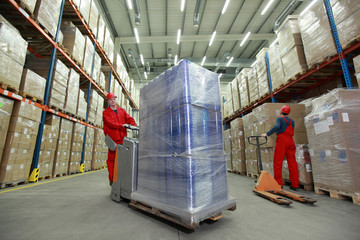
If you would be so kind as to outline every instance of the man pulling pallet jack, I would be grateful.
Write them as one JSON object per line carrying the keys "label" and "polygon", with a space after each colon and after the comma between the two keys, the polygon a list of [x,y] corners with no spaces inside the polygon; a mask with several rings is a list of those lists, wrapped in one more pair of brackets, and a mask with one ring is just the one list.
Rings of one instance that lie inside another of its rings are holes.
{"label": "man pulling pallet jack", "polygon": [[[259,162],[259,169],[261,173],[253,190],[257,194],[279,204],[288,205],[292,203],[292,201],[283,198],[277,195],[284,196],[300,202],[313,204],[317,201],[304,196],[283,190],[282,169],[283,162],[285,155],[288,163],[291,185],[290,189],[297,191],[299,186],[299,181],[298,166],[295,159],[296,148],[293,139],[295,122],[287,116],[290,112],[290,106],[285,105],[281,108],[281,117],[277,118],[275,125],[270,131],[259,136],[252,136],[248,138],[249,143],[257,146],[257,150]],[[267,172],[263,170],[260,151],[260,146],[267,142],[267,137],[276,132],[277,134],[277,138],[274,156],[274,171],[275,179]],[[260,143],[259,138],[265,138],[264,142]],[[256,143],[252,142],[255,138]]]}

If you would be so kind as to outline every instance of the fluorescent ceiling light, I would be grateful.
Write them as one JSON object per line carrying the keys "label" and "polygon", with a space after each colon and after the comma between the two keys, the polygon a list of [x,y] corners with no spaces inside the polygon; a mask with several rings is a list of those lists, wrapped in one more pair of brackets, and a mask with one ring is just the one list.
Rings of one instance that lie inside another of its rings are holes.
{"label": "fluorescent ceiling light", "polygon": [[147,79],[147,75],[146,71],[144,71],[144,75],[145,79]]}
{"label": "fluorescent ceiling light", "polygon": [[177,38],[177,44],[181,43],[180,42],[181,30],[182,29],[178,29]]}
{"label": "fluorescent ceiling light", "polygon": [[132,10],[133,6],[132,8],[132,0],[127,0],[127,4],[129,9]]}
{"label": "fluorescent ceiling light", "polygon": [[175,55],[174,61],[174,65],[178,64],[177,63],[178,55]]}
{"label": "fluorescent ceiling light", "polygon": [[140,54],[140,57],[142,65],[144,65],[144,59],[142,54]]}
{"label": "fluorescent ceiling light", "polygon": [[243,46],[246,41],[250,35],[251,33],[252,32],[248,32],[245,36],[241,43],[240,42],[240,46]]}
{"label": "fluorescent ceiling light", "polygon": [[233,61],[234,57],[231,57],[226,65],[227,68],[231,63]]}
{"label": "fluorescent ceiling light", "polygon": [[252,67],[254,67],[256,63],[256,59],[251,66]]}
{"label": "fluorescent ceiling light", "polygon": [[222,76],[222,73],[218,76],[219,80]]}
{"label": "fluorescent ceiling light", "polygon": [[137,29],[138,28],[134,28],[134,31],[137,44],[138,43],[140,43],[139,37]]}
{"label": "fluorescent ceiling light", "polygon": [[314,0],[299,14],[301,15],[305,14],[317,1],[318,0]]}
{"label": "fluorescent ceiling light", "polygon": [[224,14],[225,13],[227,8],[230,1],[231,0],[226,0],[225,4],[224,5],[222,10],[222,14]]}
{"label": "fluorescent ceiling light", "polygon": [[264,15],[269,8],[273,2],[275,0],[269,0],[268,4],[267,4],[261,13],[261,15]]}
{"label": "fluorescent ceiling light", "polygon": [[270,45],[269,47],[271,47],[269,48],[273,47],[278,41],[277,37]]}
{"label": "fluorescent ceiling light", "polygon": [[181,3],[181,12],[185,11],[184,10],[185,4],[185,0],[182,0]]}
{"label": "fluorescent ceiling light", "polygon": [[216,35],[216,31],[214,31],[210,40],[209,45],[210,46],[211,46]]}
{"label": "fluorescent ceiling light", "polygon": [[206,60],[206,56],[204,56],[201,63],[201,66],[203,66]]}

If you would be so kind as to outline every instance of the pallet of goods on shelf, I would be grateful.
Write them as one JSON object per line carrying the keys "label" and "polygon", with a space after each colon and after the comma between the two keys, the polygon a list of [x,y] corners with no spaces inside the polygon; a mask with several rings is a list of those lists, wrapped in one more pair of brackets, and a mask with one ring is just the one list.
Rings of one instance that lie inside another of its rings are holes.
{"label": "pallet of goods on shelf", "polygon": [[95,139],[94,143],[93,156],[91,168],[93,170],[97,170],[103,168],[108,156],[108,149],[105,143],[105,137],[104,133],[102,129],[96,129],[95,132]]}
{"label": "pallet of goods on shelf", "polygon": [[81,33],[79,29],[70,21],[62,21],[61,27],[61,31],[62,31],[64,37],[63,42],[64,47],[79,66],[82,67],[83,65],[85,46],[85,38]]}
{"label": "pallet of goods on shelf", "polygon": [[103,48],[111,64],[112,62],[113,64],[114,56],[114,43],[111,37],[110,30],[106,27],[105,26],[104,39],[104,48]]}
{"label": "pallet of goods on shelf", "polygon": [[271,79],[272,87],[273,91],[280,88],[281,85],[288,83],[285,79],[285,75],[283,65],[281,59],[280,52],[280,48],[278,44],[273,44],[273,45],[269,47],[268,55],[269,57],[269,62]]}
{"label": "pallet of goods on shelf", "polygon": [[87,23],[88,25],[89,21],[91,5],[91,1],[93,0],[81,0],[80,2],[79,11],[82,17],[86,24]]}
{"label": "pallet of goods on shelf", "polygon": [[53,176],[64,175],[66,175],[68,171],[68,165],[70,157],[71,139],[73,128],[73,122],[69,120],[62,118],[61,117],[59,137],[56,148],[56,152],[54,161],[53,170]]}
{"label": "pallet of goods on shelf", "polygon": [[93,34],[96,39],[97,35],[98,29],[97,30],[98,24],[98,20],[99,12],[97,8],[94,0],[91,1],[91,6],[89,14],[89,20],[88,24],[89,28]]}
{"label": "pallet of goods on shelf", "polygon": [[70,69],[68,83],[67,87],[66,96],[64,107],[64,110],[69,113],[75,116],[77,112],[77,108],[76,108],[78,103],[79,89],[80,76],[74,69]]}
{"label": "pallet of goods on shelf", "polygon": [[58,26],[59,18],[61,7],[62,0],[37,0],[36,7],[34,13],[34,17],[37,22],[43,27],[44,27],[47,32],[53,37],[55,37],[57,28]]}
{"label": "pallet of goods on shelf", "polygon": [[231,90],[232,100],[234,112],[239,111],[237,110],[241,109],[240,98],[238,86],[238,77],[236,76],[231,83],[232,92]]}
{"label": "pallet of goods on shelf", "polygon": [[97,36],[97,41],[101,47],[102,48],[104,49],[104,44],[105,28],[105,22],[103,17],[100,13],[98,16],[98,22],[97,31],[96,38]]}
{"label": "pallet of goods on shelf", "polygon": [[85,171],[91,170],[92,163],[93,157],[93,150],[95,135],[95,129],[90,127],[87,127],[86,138],[84,153],[84,167]]}
{"label": "pallet of goods on shelf", "polygon": [[22,37],[16,28],[15,28],[4,18],[0,14],[0,45],[2,46],[0,49],[0,66],[1,64],[0,73],[0,82],[1,86],[5,89],[9,88],[18,91],[20,86],[21,78],[25,61],[27,48],[28,44]]}
{"label": "pallet of goods on shelf", "polygon": [[78,123],[74,123],[73,128],[72,134],[71,149],[71,154],[68,169],[69,169],[69,173],[74,173],[78,171],[79,171],[80,161],[81,163],[81,156],[83,145],[85,130],[85,125]]}
{"label": "pallet of goods on shelf", "polygon": [[86,120],[87,103],[85,96],[85,92],[81,89],[79,89],[78,103],[77,106],[77,114],[78,118],[83,119],[81,120]]}
{"label": "pallet of goods on shelf", "polygon": [[38,1],[30,0],[20,0],[20,6],[30,13],[30,15],[33,15],[36,5],[36,2]]}
{"label": "pallet of goods on shelf", "polygon": [[360,155],[359,147],[360,135],[360,126],[359,119],[360,111],[359,107],[360,99],[360,89],[335,89],[330,92],[313,100],[313,110],[305,119],[305,123],[309,140],[309,145],[312,162],[312,167],[315,189],[338,191],[342,193],[348,193],[352,196],[357,197],[357,203],[359,203],[360,183],[359,179],[360,173],[359,163]]}
{"label": "pallet of goods on shelf", "polygon": [[93,43],[90,38],[91,37],[85,36],[85,47],[83,61],[82,65],[85,72],[90,76],[92,68],[93,58],[94,53],[95,51]]}
{"label": "pallet of goods on shelf", "polygon": [[20,101],[16,101],[14,104],[9,125],[2,157],[0,171],[0,181],[1,185],[22,182],[26,182],[29,176],[31,165],[32,163],[35,146],[42,110],[30,104]]}
{"label": "pallet of goods on shelf", "polygon": [[46,116],[43,132],[41,145],[38,163],[39,173],[39,177],[48,177],[48,176],[52,177],[54,158],[55,160],[56,149],[59,136],[60,124],[60,117],[52,114],[47,113]]}
{"label": "pallet of goods on shelf", "polygon": [[229,129],[223,131],[223,138],[224,144],[223,142],[224,148],[224,150],[226,161],[227,170],[229,171],[233,171],[232,158],[232,148],[231,143],[232,145],[231,136],[231,130]]}
{"label": "pallet of goods on shelf", "polygon": [[10,99],[7,98],[1,95],[0,96],[0,163],[2,158],[4,147],[7,134],[9,125],[14,103],[14,100]]}
{"label": "pallet of goods on shelf", "polygon": [[257,79],[259,95],[259,98],[261,98],[269,94],[270,92],[268,80],[268,76],[267,71],[265,55],[267,51],[268,53],[268,48],[262,48],[256,56],[256,62],[255,66],[257,74]]}
{"label": "pallet of goods on shelf", "polygon": [[250,70],[251,72],[251,68],[243,68],[239,74],[239,92],[240,96],[241,108],[243,109],[248,106],[249,106],[250,102],[249,96],[248,79],[248,74]]}
{"label": "pallet of goods on shelf", "polygon": [[244,174],[246,173],[245,149],[245,142],[244,135],[243,122],[241,118],[237,118],[230,122],[231,128],[231,139],[232,145],[231,143],[232,155],[231,153],[232,164],[233,170],[239,173]]}
{"label": "pallet of goods on shelf", "polygon": [[107,89],[105,77],[104,73],[101,71],[100,72],[100,73],[98,81],[98,85],[105,91]]}
{"label": "pallet of goods on shelf", "polygon": [[42,103],[43,101],[45,89],[46,79],[37,74],[29,69],[24,69],[23,71],[22,78],[19,90],[21,96],[28,98],[29,98],[35,101],[40,100]]}
{"label": "pallet of goods on shelf", "polygon": [[259,98],[259,97],[258,78],[256,68],[254,67],[255,68],[251,68],[251,69],[248,73],[248,80],[249,96],[250,104],[258,100]]}
{"label": "pallet of goods on shelf", "polygon": [[298,17],[297,15],[289,15],[281,25],[276,32],[279,43],[279,47],[280,55],[285,76],[285,83],[290,80],[294,79],[298,76],[304,73],[307,69],[307,64],[300,32]]}
{"label": "pallet of goods on shelf", "polygon": [[356,79],[357,79],[358,87],[359,89],[360,87],[360,55],[359,55],[354,58],[353,59],[354,66]]}

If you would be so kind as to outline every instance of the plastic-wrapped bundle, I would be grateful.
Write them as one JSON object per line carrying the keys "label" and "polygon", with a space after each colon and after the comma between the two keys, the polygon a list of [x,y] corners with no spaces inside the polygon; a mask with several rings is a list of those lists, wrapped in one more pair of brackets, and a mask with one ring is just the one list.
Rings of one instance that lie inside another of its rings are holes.
{"label": "plastic-wrapped bundle", "polygon": [[91,40],[87,35],[85,38],[85,47],[83,61],[82,66],[86,73],[90,75],[91,74],[91,70],[93,61],[94,50],[95,52],[94,46]]}
{"label": "plastic-wrapped bundle", "polygon": [[21,0],[22,6],[26,7],[24,8],[26,9],[31,13],[33,14],[34,10],[35,10],[36,2],[35,0]]}
{"label": "plastic-wrapped bundle", "polygon": [[101,68],[101,58],[98,53],[95,52],[94,61],[94,66],[93,70],[92,79],[94,79],[97,84],[99,85],[98,80],[100,76]]}
{"label": "plastic-wrapped bundle", "polygon": [[99,13],[94,0],[91,3],[91,7],[89,15],[89,24],[88,24],[90,29],[95,37],[96,37],[98,24],[98,17]]}
{"label": "plastic-wrapped bundle", "polygon": [[0,163],[1,161],[1,160],[3,152],[8,129],[10,123],[10,119],[14,103],[14,100],[12,100],[2,96],[0,96]]}
{"label": "plastic-wrapped bundle", "polygon": [[228,172],[233,170],[232,159],[232,148],[231,143],[232,145],[231,136],[231,131],[229,128],[228,130],[224,130],[223,133],[224,149],[226,160],[226,164]]}
{"label": "plastic-wrapped bundle", "polygon": [[301,36],[304,48],[305,53],[306,61],[309,67],[321,62],[328,57],[332,56],[336,54],[336,50],[331,30],[324,3],[323,1],[317,1],[310,9],[303,14],[299,15],[299,25],[301,32]]}
{"label": "plastic-wrapped bundle", "polygon": [[98,83],[101,88],[105,90],[106,89],[106,85],[105,76],[103,72],[100,72],[99,79]]}
{"label": "plastic-wrapped bundle", "polygon": [[98,17],[97,35],[97,40],[101,47],[104,48],[104,43],[105,27],[105,22],[101,14],[99,14]]}
{"label": "plastic-wrapped bundle", "polygon": [[256,68],[252,68],[248,73],[248,79],[249,97],[250,103],[251,103],[259,99],[259,93],[258,84],[257,73]]}
{"label": "plastic-wrapped bundle", "polygon": [[360,139],[360,125],[359,118],[360,110],[359,106],[360,102],[360,90],[335,89],[327,94],[313,100],[313,111],[305,117],[305,122],[309,139],[309,143],[313,174],[315,186],[326,187],[331,189],[354,193],[360,193],[360,166],[359,162],[360,156],[360,149],[359,145]]}
{"label": "plastic-wrapped bundle", "polygon": [[111,63],[113,63],[114,55],[114,43],[111,37],[111,35],[109,30],[106,26],[105,28],[104,37],[104,50]]}
{"label": "plastic-wrapped bundle", "polygon": [[55,157],[54,161],[53,172],[54,175],[63,174],[68,172],[68,166],[70,158],[71,140],[73,128],[73,122],[69,120],[62,118],[61,119],[59,137],[57,144]]}
{"label": "plastic-wrapped bundle", "polygon": [[278,89],[284,82],[285,84],[285,76],[283,67],[280,55],[279,49],[279,45],[275,44],[269,48],[269,58],[270,72],[271,76],[272,88],[273,90]]}
{"label": "plastic-wrapped bundle", "polygon": [[89,19],[90,13],[91,4],[92,0],[81,0],[79,10],[83,18],[86,23],[89,23]]}
{"label": "plastic-wrapped bundle", "polygon": [[78,171],[81,160],[81,156],[83,144],[85,129],[85,125],[75,122],[73,128],[73,133],[71,145],[71,154],[69,164],[69,173],[73,173]]}
{"label": "plastic-wrapped bundle", "polygon": [[240,96],[241,108],[243,108],[249,105],[250,103],[249,95],[248,80],[248,74],[250,70],[251,72],[251,68],[243,68],[241,72],[239,74],[239,92]]}
{"label": "plastic-wrapped bundle", "polygon": [[77,105],[78,102],[79,88],[80,75],[73,69],[70,69],[69,77],[66,95],[66,99],[64,107],[65,110],[75,115],[76,115]]}
{"label": "plastic-wrapped bundle", "polygon": [[96,129],[95,132],[94,148],[93,153],[93,157],[91,169],[94,170],[96,170],[102,168],[107,159],[108,155],[108,149],[105,143],[105,137],[104,133],[102,129]]}
{"label": "plastic-wrapped bundle", "polygon": [[36,20],[39,21],[42,26],[46,28],[53,37],[55,37],[56,32],[58,24],[61,5],[62,0],[37,0],[36,8],[34,14]]}
{"label": "plastic-wrapped bundle", "polygon": [[218,76],[205,69],[187,61],[181,61],[177,65],[160,75],[141,89],[140,112],[140,135],[138,173],[138,190],[132,194],[131,198],[137,201],[144,202],[178,217],[189,224],[198,222],[223,209],[227,209],[235,204],[235,200],[228,197],[225,157],[223,152],[222,127],[220,108],[220,98]]}
{"label": "plastic-wrapped bundle", "polygon": [[300,31],[298,20],[298,16],[296,15],[289,15],[281,25],[277,31],[276,32],[279,45],[280,56],[282,57],[290,51],[293,47],[298,46],[302,46],[303,44],[302,43]]}
{"label": "plastic-wrapped bundle", "polygon": [[77,62],[81,66],[82,66],[84,58],[85,43],[85,39],[78,28],[69,21],[64,21],[61,26],[61,30],[64,36],[63,45]]}
{"label": "plastic-wrapped bundle", "polygon": [[84,91],[80,89],[79,92],[78,100],[77,111],[77,116],[82,119],[85,120],[86,120],[87,100],[86,102],[85,95]]}
{"label": "plastic-wrapped bundle", "polygon": [[90,170],[92,165],[93,155],[93,151],[95,136],[95,129],[91,127],[87,127],[86,138],[86,140],[84,152],[84,169],[86,170]]}
{"label": "plastic-wrapped bundle", "polygon": [[259,91],[259,97],[262,97],[270,93],[269,88],[269,87],[267,71],[265,56],[265,55],[268,50],[268,48],[264,48],[260,50],[260,51],[256,56],[256,62],[255,66],[257,74],[258,87]]}
{"label": "plastic-wrapped bundle", "polygon": [[232,99],[234,111],[235,112],[240,109],[241,109],[240,98],[238,86],[238,77],[235,77],[232,82],[231,85],[232,89],[231,94],[232,92]]}
{"label": "plastic-wrapped bundle", "polygon": [[24,69],[20,86],[19,91],[27,94],[28,95],[35,97],[39,99],[43,100],[44,96],[46,80],[42,77],[38,75],[34,72],[28,69]]}
{"label": "plastic-wrapped bundle", "polygon": [[241,118],[237,118],[230,122],[231,128],[231,137],[232,161],[233,170],[238,171],[236,172],[244,173],[246,172],[245,151],[245,142],[244,135],[243,122]]}

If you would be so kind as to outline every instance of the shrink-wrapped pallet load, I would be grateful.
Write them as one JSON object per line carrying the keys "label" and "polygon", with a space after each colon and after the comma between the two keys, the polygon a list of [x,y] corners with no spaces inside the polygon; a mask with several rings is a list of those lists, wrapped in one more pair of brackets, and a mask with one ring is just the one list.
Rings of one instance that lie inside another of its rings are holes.
{"label": "shrink-wrapped pallet load", "polygon": [[95,53],[94,45],[90,38],[87,35],[85,38],[85,49],[83,53],[83,65],[82,63],[83,68],[88,75],[90,76],[92,68],[93,59],[94,51]]}
{"label": "shrink-wrapped pallet load", "polygon": [[56,148],[56,152],[53,167],[53,176],[61,176],[68,173],[68,166],[70,158],[71,152],[70,153],[71,144],[71,140],[73,128],[73,122],[64,118],[61,118],[59,136]]}
{"label": "shrink-wrapped pallet load", "polygon": [[223,131],[224,150],[226,161],[226,166],[228,171],[233,171],[232,156],[232,145],[231,130],[229,129]]}
{"label": "shrink-wrapped pallet load", "polygon": [[81,157],[83,146],[84,137],[85,129],[85,125],[75,122],[73,126],[72,134],[71,150],[71,154],[69,163],[68,170],[70,174],[73,173],[78,172],[80,168]]}
{"label": "shrink-wrapped pallet load", "polygon": [[0,163],[2,158],[5,143],[9,125],[14,103],[14,100],[6,98],[7,97],[1,96],[0,97]]}
{"label": "shrink-wrapped pallet load", "polygon": [[258,78],[256,68],[254,67],[249,71],[247,77],[248,75],[248,82],[249,96],[250,104],[258,100],[259,98],[259,97]]}
{"label": "shrink-wrapped pallet load", "polygon": [[266,60],[265,56],[269,49],[267,48],[262,48],[256,56],[256,62],[255,66],[257,74],[258,87],[259,91],[259,97],[261,98],[269,94],[270,92],[268,80],[268,77],[266,64]]}
{"label": "shrink-wrapped pallet load", "polygon": [[70,69],[68,84],[66,94],[66,98],[64,107],[65,111],[70,113],[74,115],[76,115],[77,111],[78,99],[79,92],[80,76],[74,69]]}
{"label": "shrink-wrapped pallet load", "polygon": [[248,74],[250,70],[251,72],[251,68],[243,68],[241,72],[239,74],[239,92],[240,96],[241,108],[243,109],[248,106],[249,106],[250,102],[249,96],[248,79]]}
{"label": "shrink-wrapped pallet load", "polygon": [[22,96],[28,97],[28,96],[41,100],[43,100],[45,91],[46,79],[42,77],[34,72],[28,69],[24,69],[23,71],[22,78],[20,86],[19,91]]}
{"label": "shrink-wrapped pallet load", "polygon": [[85,45],[85,38],[81,33],[80,31],[72,22],[68,21],[63,21],[61,26],[61,30],[63,34],[64,37],[63,42],[64,48],[67,49],[70,54],[75,60],[80,67],[83,66],[84,55]]}
{"label": "shrink-wrapped pallet load", "polygon": [[241,109],[240,98],[238,86],[238,79],[239,78],[235,77],[231,84],[232,90],[232,100],[234,112],[239,111],[237,110]]}
{"label": "shrink-wrapped pallet load", "polygon": [[279,45],[277,44],[272,45],[274,46],[269,47],[269,52],[268,50],[269,58],[269,62],[271,78],[272,86],[273,91],[280,88],[281,85],[285,83],[285,75],[283,65],[281,59]]}
{"label": "shrink-wrapped pallet load", "polygon": [[55,37],[57,28],[58,27],[60,11],[61,9],[61,5],[62,1],[60,0],[37,0],[37,1],[34,13],[34,18],[49,32],[52,37]]}
{"label": "shrink-wrapped pallet load", "polygon": [[104,133],[102,129],[96,129],[95,132],[95,137],[93,154],[93,158],[91,168],[93,170],[97,170],[103,168],[106,162],[108,155],[108,148],[105,143],[105,137]]}
{"label": "shrink-wrapped pallet load", "polygon": [[231,143],[232,155],[231,153],[232,164],[233,170],[239,173],[244,174],[246,173],[245,151],[245,140],[244,135],[243,122],[241,118],[237,118],[230,122],[231,128],[231,139],[232,145]]}
{"label": "shrink-wrapped pallet load", "polygon": [[98,30],[97,28],[98,26],[99,13],[98,9],[95,3],[95,1],[91,1],[91,6],[89,14],[89,20],[88,25],[94,36],[96,39]]}
{"label": "shrink-wrapped pallet load", "polygon": [[93,157],[93,150],[95,133],[95,129],[91,127],[87,127],[86,134],[86,141],[84,151],[84,170],[86,171],[91,170],[91,166]]}

